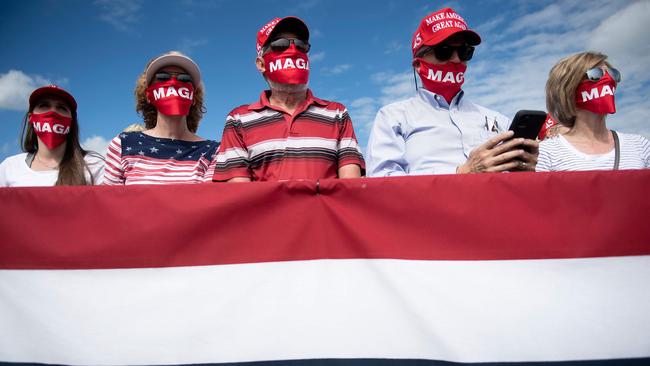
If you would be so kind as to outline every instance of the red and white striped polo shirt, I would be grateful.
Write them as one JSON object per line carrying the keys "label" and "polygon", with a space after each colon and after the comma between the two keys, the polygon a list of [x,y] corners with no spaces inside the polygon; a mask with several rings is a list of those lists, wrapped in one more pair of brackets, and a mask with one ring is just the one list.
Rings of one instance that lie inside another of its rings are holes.
{"label": "red and white striped polo shirt", "polygon": [[238,107],[229,113],[226,120],[221,144],[217,154],[217,161],[213,181],[226,181],[235,177],[247,177],[254,181],[271,181],[284,180],[336,178],[340,167],[350,164],[358,164],[363,171],[366,166],[357,142],[350,117],[347,110],[342,104],[318,99],[308,89],[306,102],[292,115],[269,104],[269,91],[262,92],[259,102]]}

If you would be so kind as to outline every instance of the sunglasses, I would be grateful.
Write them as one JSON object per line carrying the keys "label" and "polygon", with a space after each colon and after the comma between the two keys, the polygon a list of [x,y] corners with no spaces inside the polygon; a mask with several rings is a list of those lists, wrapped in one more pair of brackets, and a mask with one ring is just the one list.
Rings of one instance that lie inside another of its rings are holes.
{"label": "sunglasses", "polygon": [[475,47],[470,45],[465,44],[458,46],[453,46],[446,44],[438,44],[440,45],[431,46],[427,48],[422,51],[421,56],[428,54],[433,52],[436,58],[440,61],[447,61],[451,59],[455,51],[458,55],[458,58],[462,61],[468,61],[472,59]]}
{"label": "sunglasses", "polygon": [[[604,72],[603,68],[599,67],[595,67],[586,71],[586,75],[587,79],[594,82],[600,80],[604,76]],[[618,84],[621,80],[621,75],[619,70],[610,67],[606,67],[607,72]]]}
{"label": "sunglasses", "polygon": [[273,41],[268,44],[267,49],[270,48],[274,52],[281,52],[289,48],[292,43],[295,45],[298,50],[305,53],[309,52],[310,48],[310,44],[304,41],[297,39],[280,38]]}
{"label": "sunglasses", "polygon": [[184,73],[164,72],[160,72],[155,74],[155,79],[158,81],[162,81],[162,82],[170,80],[173,76],[177,81],[182,82],[186,82],[193,83],[193,79],[191,75]]}

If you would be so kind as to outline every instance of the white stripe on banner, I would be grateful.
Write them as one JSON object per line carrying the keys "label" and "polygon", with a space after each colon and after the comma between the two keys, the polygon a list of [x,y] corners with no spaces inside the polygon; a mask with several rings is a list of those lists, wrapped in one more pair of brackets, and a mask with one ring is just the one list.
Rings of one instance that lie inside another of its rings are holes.
{"label": "white stripe on banner", "polygon": [[650,256],[582,259],[491,261],[326,260],[173,268],[101,270],[1,270],[0,280],[0,360],[7,362],[34,362],[72,364],[179,364],[327,358],[368,358],[425,359],[467,362],[590,360],[650,356]]}

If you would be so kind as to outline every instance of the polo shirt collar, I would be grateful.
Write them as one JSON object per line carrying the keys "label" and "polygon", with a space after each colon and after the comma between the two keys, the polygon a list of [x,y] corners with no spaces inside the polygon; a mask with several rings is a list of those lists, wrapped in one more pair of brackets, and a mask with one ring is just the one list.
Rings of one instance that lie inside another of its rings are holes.
{"label": "polo shirt collar", "polygon": [[[271,90],[265,90],[261,93],[259,101],[251,104],[248,107],[249,110],[261,110],[267,108],[273,108],[269,101],[269,97],[271,93]],[[315,97],[310,89],[307,89],[307,94],[306,101],[308,106],[312,104],[316,104],[321,106],[325,106],[329,103],[319,98]]]}

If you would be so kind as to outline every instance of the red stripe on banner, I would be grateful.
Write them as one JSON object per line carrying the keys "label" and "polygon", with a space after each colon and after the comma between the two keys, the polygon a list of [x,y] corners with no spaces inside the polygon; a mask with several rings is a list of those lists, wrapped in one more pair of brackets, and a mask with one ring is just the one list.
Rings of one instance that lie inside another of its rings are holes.
{"label": "red stripe on banner", "polygon": [[301,181],[278,183],[205,184],[190,186],[68,187],[40,188],[0,188],[0,269],[84,269],[186,266],[319,259],[380,258],[423,260],[500,260],[650,255],[650,230],[646,219],[650,209],[650,171],[622,171],[616,172],[532,173],[433,176],[339,180]]}

